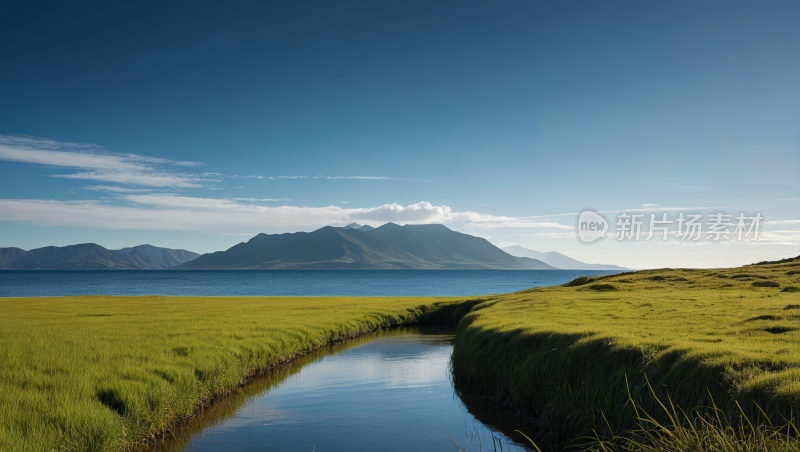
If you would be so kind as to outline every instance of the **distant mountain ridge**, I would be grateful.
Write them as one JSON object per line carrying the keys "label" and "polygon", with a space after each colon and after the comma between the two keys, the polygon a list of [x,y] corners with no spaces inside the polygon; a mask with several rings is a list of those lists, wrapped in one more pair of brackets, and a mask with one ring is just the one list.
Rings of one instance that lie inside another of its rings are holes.
{"label": "distant mountain ridge", "polygon": [[51,246],[29,250],[12,247],[0,248],[0,270],[110,270],[259,269],[268,270],[291,269],[434,269],[449,270],[454,269],[575,270],[609,270],[624,271],[629,269],[613,265],[583,263],[557,252],[544,253],[517,246],[499,248],[485,239],[454,231],[441,224],[403,225],[387,223],[377,228],[353,223],[343,227],[328,226],[311,232],[272,234],[259,234],[248,241],[240,243],[226,250],[201,255],[190,251],[146,245],[110,250],[92,242],[61,247]]}
{"label": "distant mountain ridge", "polygon": [[153,246],[146,244],[133,247],[119,249],[112,252],[118,255],[124,255],[137,260],[142,268],[151,268],[154,264],[162,269],[173,267],[197,258],[200,254],[180,249],[172,249]]}
{"label": "distant mountain ridge", "polygon": [[345,226],[346,228],[357,229],[363,231],[370,231],[375,229],[375,228],[369,225],[361,225],[357,223],[353,222]]}
{"label": "distant mountain ridge", "polygon": [[87,243],[62,247],[50,246],[26,251],[19,248],[0,248],[0,270],[159,270],[169,268],[199,257],[199,254],[188,251],[156,247],[151,245],[144,245],[116,250],[109,250],[99,245],[92,243]]}
{"label": "distant mountain ridge", "polygon": [[602,264],[589,264],[576,260],[557,252],[541,252],[528,249],[517,245],[504,247],[503,246],[502,250],[514,256],[535,259],[559,269],[580,270],[617,270],[624,271],[630,269],[614,265]]}
{"label": "distant mountain ridge", "polygon": [[374,228],[354,223],[342,228],[329,226],[308,233],[304,232],[280,234],[260,234],[227,250],[203,255],[192,261],[180,265],[175,269],[527,269],[531,268],[546,269],[551,267],[534,259],[522,260],[508,254],[484,239],[453,231],[441,224],[399,226],[393,222]]}

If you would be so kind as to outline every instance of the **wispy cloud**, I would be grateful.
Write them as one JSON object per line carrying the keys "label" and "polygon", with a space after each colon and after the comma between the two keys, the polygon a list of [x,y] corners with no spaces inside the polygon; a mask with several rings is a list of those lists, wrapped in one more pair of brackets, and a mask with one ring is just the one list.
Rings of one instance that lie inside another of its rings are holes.
{"label": "wispy cloud", "polygon": [[[319,175],[311,177],[314,179],[342,180],[404,180],[382,176],[330,176]],[[270,176],[269,179],[305,179],[307,176]]]}
{"label": "wispy cloud", "polygon": [[504,248],[512,246],[519,246],[517,243],[513,242],[499,242],[501,243],[497,243],[496,245],[501,248]]}
{"label": "wispy cloud", "polygon": [[99,185],[92,185],[84,188],[91,190],[111,192],[116,193],[139,193],[148,192],[152,189],[141,189],[119,187],[115,186]]}
{"label": "wispy cloud", "polygon": [[147,194],[138,195],[134,194],[124,195],[121,198],[134,203],[159,207],[189,209],[237,210],[246,206],[239,203],[232,199],[218,198],[203,198],[173,195]]}
{"label": "wispy cloud", "polygon": [[698,246],[703,246],[715,244],[730,244],[730,242],[710,242],[706,241],[690,242],[668,241],[660,241],[654,242],[658,245],[664,245],[685,246],[689,247]]}
{"label": "wispy cloud", "polygon": [[260,202],[288,202],[293,201],[292,199],[282,198],[277,199],[265,198],[231,198],[235,201],[239,201]]}
{"label": "wispy cloud", "polygon": [[173,171],[168,168],[172,166],[188,167],[202,165],[196,162],[176,161],[134,154],[125,154],[108,152],[101,147],[93,144],[80,144],[59,142],[54,140],[25,137],[0,135],[0,160],[55,167],[79,169],[75,173],[53,175],[53,177],[88,180],[154,187],[173,188],[202,187],[204,182],[212,182],[206,176]]}
{"label": "wispy cloud", "polygon": [[[728,206],[726,207],[661,207],[647,210],[648,212],[655,213],[669,211],[680,211],[689,212],[715,210],[739,208],[743,206]],[[540,219],[544,218],[568,216],[575,216],[579,215],[579,212],[570,212],[572,213],[549,214],[539,215],[531,218],[536,218]],[[625,209],[605,210],[598,212],[601,213],[635,212],[643,212],[643,209],[639,208],[629,208]],[[644,204],[639,207],[654,207],[660,204]]]}
{"label": "wispy cloud", "polygon": [[520,234],[516,234],[517,236],[534,237],[559,238],[575,238],[576,233],[572,232],[540,232],[542,233]]}
{"label": "wispy cloud", "polygon": [[393,178],[378,176],[327,176],[326,179],[333,179],[331,180],[340,179],[346,179],[367,180],[389,180]]}
{"label": "wispy cloud", "polygon": [[136,171],[113,170],[109,171],[98,171],[80,172],[72,174],[54,175],[51,177],[72,179],[91,180],[132,185],[136,185],[167,188],[194,188],[203,186],[202,182],[220,182],[217,180],[211,180],[173,173],[150,171]]}
{"label": "wispy cloud", "polygon": [[68,202],[51,200],[0,200],[0,209],[4,214],[0,221],[50,225],[76,226],[118,229],[156,229],[237,233],[258,230],[284,230],[311,229],[326,225],[342,225],[352,222],[379,224],[387,222],[460,224],[475,229],[490,229],[496,227],[507,227],[509,223],[517,227],[546,227],[571,228],[553,223],[545,224],[522,218],[500,217],[474,212],[457,212],[446,206],[436,206],[424,201],[412,205],[387,204],[371,208],[345,208],[337,206],[315,207],[277,206],[273,207],[257,204],[267,198],[246,199],[242,198],[203,198],[166,194],[120,193],[119,197],[126,205],[97,201]]}

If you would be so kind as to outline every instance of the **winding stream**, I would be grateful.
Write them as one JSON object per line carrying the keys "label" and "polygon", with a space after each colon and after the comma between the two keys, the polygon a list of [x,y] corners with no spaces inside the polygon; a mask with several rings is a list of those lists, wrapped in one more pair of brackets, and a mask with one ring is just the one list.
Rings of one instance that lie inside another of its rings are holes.
{"label": "winding stream", "polygon": [[495,407],[492,403],[453,388],[449,368],[449,360],[453,347],[454,329],[440,326],[412,326],[379,331],[351,340],[327,346],[246,385],[240,393],[223,399],[180,427],[173,437],[167,438],[150,450],[155,452],[286,451],[330,452],[359,451],[458,451],[450,438],[468,451],[526,450],[524,438],[513,430],[519,429],[533,437],[537,429],[525,421]]}

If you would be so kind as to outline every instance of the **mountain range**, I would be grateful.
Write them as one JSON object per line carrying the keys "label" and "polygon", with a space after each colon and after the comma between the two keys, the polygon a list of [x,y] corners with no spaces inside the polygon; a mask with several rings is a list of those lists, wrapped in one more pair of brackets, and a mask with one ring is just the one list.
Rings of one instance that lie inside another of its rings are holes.
{"label": "mountain range", "polygon": [[196,258],[201,255],[189,251],[156,247],[149,245],[143,245],[117,250],[109,250],[99,245],[92,243],[87,243],[62,247],[50,246],[26,251],[19,248],[0,248],[0,270],[158,270],[170,268]]}
{"label": "mountain range", "polygon": [[556,252],[541,252],[528,249],[517,245],[500,248],[504,251],[514,256],[535,259],[542,262],[559,269],[592,270],[617,270],[624,271],[630,269],[614,265],[600,264],[589,264],[578,261],[560,253]]}
{"label": "mountain range", "polygon": [[533,259],[522,259],[512,256],[493,245],[485,239],[454,231],[441,224],[400,226],[394,223],[388,223],[376,228],[354,224],[343,227],[327,226],[312,232],[303,232],[279,234],[260,234],[227,250],[203,255],[192,261],[179,265],[176,269],[554,269],[548,265]]}
{"label": "mountain range", "polygon": [[114,250],[90,243],[59,247],[51,246],[26,251],[19,248],[0,248],[0,270],[87,270],[110,269],[122,270],[255,269],[515,269],[549,270],[568,269],[593,270],[628,270],[614,265],[586,264],[556,252],[543,253],[518,246],[499,248],[485,239],[454,231],[441,224],[411,225],[385,224],[377,228],[371,226],[352,223],[344,227],[327,226],[312,232],[304,232],[277,234],[260,234],[227,250],[200,255],[189,251],[144,245]]}

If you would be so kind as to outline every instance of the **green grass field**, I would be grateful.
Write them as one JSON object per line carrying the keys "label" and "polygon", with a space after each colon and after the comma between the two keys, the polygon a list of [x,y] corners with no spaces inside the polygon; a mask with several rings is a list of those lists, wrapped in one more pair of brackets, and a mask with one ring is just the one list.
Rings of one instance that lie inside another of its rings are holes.
{"label": "green grass field", "polygon": [[[650,389],[669,407],[669,400],[686,410],[716,404],[732,422],[742,411],[754,422],[764,420],[764,414],[780,426],[800,408],[800,266],[799,260],[788,263],[719,270],[654,270],[579,280],[567,287],[542,288],[495,297],[477,306],[459,323],[453,359],[454,374],[461,384],[543,416],[556,432],[562,446],[581,437],[600,435],[607,437],[637,426],[629,396],[650,414],[663,421],[667,416]],[[684,450],[707,450],[695,445]]]}
{"label": "green grass field", "polygon": [[216,395],[225,394],[256,372],[331,342],[362,334],[373,329],[423,320],[428,306],[447,299],[335,298],[252,298],[94,297],[3,299],[0,321],[0,451],[117,451],[159,433]]}
{"label": "green grass field", "polygon": [[[0,451],[119,451],[156,436],[217,396],[228,394],[257,372],[329,343],[388,326],[415,322],[459,323],[452,367],[458,383],[508,402],[548,421],[562,446],[588,434],[608,438],[637,426],[632,401],[659,420],[667,419],[649,388],[663,401],[671,400],[686,410],[715,403],[732,422],[743,411],[754,423],[765,420],[761,410],[779,424],[800,408],[800,261],[720,270],[656,270],[585,279],[566,287],[533,289],[519,293],[470,299],[416,298],[256,298],[86,297],[3,299],[0,321]],[[718,448],[670,438],[677,431],[674,425],[644,442],[667,441],[667,446],[649,449],[618,441],[606,445],[627,450],[761,450],[757,448]],[[744,428],[734,427],[723,439],[734,441]],[[800,450],[795,443],[774,450]],[[766,443],[778,444],[771,436]]]}

